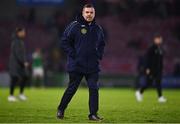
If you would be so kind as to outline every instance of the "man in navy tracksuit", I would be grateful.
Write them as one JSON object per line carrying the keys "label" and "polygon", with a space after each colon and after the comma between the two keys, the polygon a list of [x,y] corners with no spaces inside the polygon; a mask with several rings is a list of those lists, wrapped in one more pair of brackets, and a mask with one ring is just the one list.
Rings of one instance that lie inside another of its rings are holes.
{"label": "man in navy tracksuit", "polygon": [[98,121],[103,119],[97,116],[97,114],[99,101],[98,89],[99,89],[98,85],[98,81],[99,75],[98,74],[100,70],[99,66],[99,62],[102,58],[104,51],[105,44],[103,31],[101,27],[95,23],[94,16],[95,18],[95,10],[92,4],[87,4],[83,7],[82,14],[83,15],[78,16],[76,20],[71,23],[65,30],[61,40],[61,46],[63,49],[67,54],[68,63],[67,64],[67,68],[69,73],[69,77],[70,81],[69,82],[68,87],[64,93],[59,106],[58,107],[57,117],[60,119],[63,119],[65,110],[67,107],[73,96],[77,90],[80,83],[83,77],[86,79],[89,90],[89,108],[90,112],[89,117],[88,115],[90,121],[91,120]]}

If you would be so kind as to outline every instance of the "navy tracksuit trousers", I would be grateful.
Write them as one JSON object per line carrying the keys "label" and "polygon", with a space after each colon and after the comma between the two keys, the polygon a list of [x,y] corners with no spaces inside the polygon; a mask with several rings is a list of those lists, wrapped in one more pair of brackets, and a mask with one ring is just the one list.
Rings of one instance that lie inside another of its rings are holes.
{"label": "navy tracksuit trousers", "polygon": [[64,93],[59,106],[58,108],[59,110],[64,112],[67,107],[73,96],[76,92],[81,81],[84,76],[85,78],[86,79],[89,90],[89,107],[90,115],[94,115],[97,114],[99,102],[98,100],[99,95],[98,91],[99,89],[98,85],[97,81],[98,83],[98,79],[99,77],[98,72],[94,73],[86,74],[74,72],[70,72],[69,74],[69,78],[70,80],[67,88]]}

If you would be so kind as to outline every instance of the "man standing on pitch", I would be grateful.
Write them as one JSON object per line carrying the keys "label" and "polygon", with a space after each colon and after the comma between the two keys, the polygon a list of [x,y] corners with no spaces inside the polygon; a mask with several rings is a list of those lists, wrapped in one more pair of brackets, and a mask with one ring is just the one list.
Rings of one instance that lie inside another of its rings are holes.
{"label": "man standing on pitch", "polygon": [[82,10],[82,15],[77,16],[77,19],[70,24],[65,30],[61,40],[61,46],[63,49],[67,54],[67,67],[69,74],[69,80],[70,80],[67,88],[63,95],[63,96],[60,103],[58,107],[57,117],[60,119],[63,119],[65,110],[67,107],[73,96],[77,90],[80,83],[83,77],[86,79],[89,90],[89,109],[90,113],[88,117],[89,117],[89,121],[90,120],[98,121],[103,119],[97,116],[97,114],[99,105],[98,82],[99,75],[98,74],[100,70],[99,67],[99,60],[101,60],[103,56],[105,44],[103,31],[101,27],[95,23],[95,10],[94,6],[90,4],[85,4]]}
{"label": "man standing on pitch", "polygon": [[16,28],[15,34],[14,34],[12,43],[11,44],[11,50],[9,62],[9,73],[11,78],[10,89],[10,96],[8,97],[8,101],[13,102],[17,101],[16,97],[14,96],[14,92],[16,84],[19,83],[20,85],[20,92],[19,99],[21,100],[25,100],[27,99],[25,95],[23,94],[24,92],[24,88],[26,84],[28,78],[27,69],[28,65],[29,65],[26,59],[25,54],[24,37],[25,39],[26,33],[25,28],[17,27],[19,28]]}
{"label": "man standing on pitch", "polygon": [[155,80],[158,96],[158,101],[161,102],[166,102],[166,99],[163,97],[162,92],[161,82],[163,66],[163,55],[164,53],[162,48],[162,44],[163,40],[162,41],[162,36],[158,35],[157,34],[154,38],[154,42],[152,46],[148,49],[146,58],[147,64],[145,71],[146,75],[146,82],[148,82],[144,86],[140,88],[140,90],[135,93],[137,101],[141,102],[142,100],[142,95],[145,89],[147,89],[149,85],[151,85]]}

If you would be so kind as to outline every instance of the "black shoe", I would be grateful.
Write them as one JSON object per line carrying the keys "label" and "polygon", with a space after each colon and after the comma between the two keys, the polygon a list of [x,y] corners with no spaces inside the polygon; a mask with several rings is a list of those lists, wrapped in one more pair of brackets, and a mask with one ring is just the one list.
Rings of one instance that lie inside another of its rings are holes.
{"label": "black shoe", "polygon": [[96,121],[100,121],[104,119],[96,115],[90,115],[89,118],[89,120]]}
{"label": "black shoe", "polygon": [[64,112],[63,112],[59,110],[57,112],[57,118],[59,119],[63,119],[64,117]]}

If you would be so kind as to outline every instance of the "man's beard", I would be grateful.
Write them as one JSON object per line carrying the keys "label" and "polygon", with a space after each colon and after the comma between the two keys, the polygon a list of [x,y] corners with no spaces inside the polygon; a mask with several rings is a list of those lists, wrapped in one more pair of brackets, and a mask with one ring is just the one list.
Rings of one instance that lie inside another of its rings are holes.
{"label": "man's beard", "polygon": [[86,20],[88,22],[92,22],[93,21],[92,17],[87,17]]}

